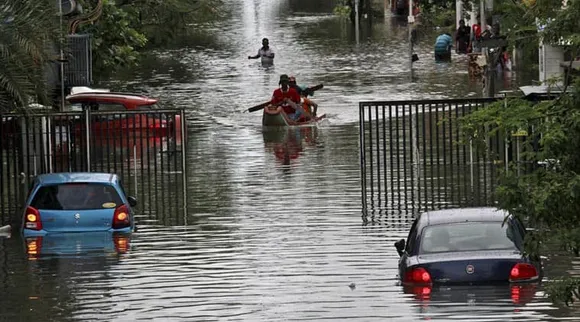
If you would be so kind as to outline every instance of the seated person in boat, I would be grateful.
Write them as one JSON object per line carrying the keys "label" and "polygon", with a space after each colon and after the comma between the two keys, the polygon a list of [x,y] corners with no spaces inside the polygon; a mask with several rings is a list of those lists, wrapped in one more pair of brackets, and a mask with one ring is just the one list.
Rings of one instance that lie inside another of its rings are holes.
{"label": "seated person in boat", "polygon": [[277,107],[281,106],[284,111],[292,120],[297,121],[304,115],[304,111],[300,105],[300,96],[297,91],[289,86],[289,79],[288,75],[284,74],[280,76],[279,86],[281,86],[273,92],[273,95],[271,100],[271,104]]}
{"label": "seated person in boat", "polygon": [[301,99],[301,103],[305,113],[305,117],[307,120],[313,118],[311,117],[316,117],[316,113],[318,104],[311,100],[307,98],[308,95],[312,95],[312,92],[309,92],[308,89],[304,89],[298,85],[294,76],[289,76],[289,87],[296,89],[300,95]]}
{"label": "seated person in boat", "polygon": [[296,79],[294,76],[290,76],[289,79],[289,87],[290,87],[296,90],[301,97],[303,90],[299,85],[297,85]]}

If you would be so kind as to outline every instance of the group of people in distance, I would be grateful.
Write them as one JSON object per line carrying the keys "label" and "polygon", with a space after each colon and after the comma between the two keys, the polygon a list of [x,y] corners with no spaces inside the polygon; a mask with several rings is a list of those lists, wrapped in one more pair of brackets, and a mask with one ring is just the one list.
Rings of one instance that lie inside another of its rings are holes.
{"label": "group of people in distance", "polygon": [[[437,37],[434,50],[435,58],[436,62],[445,61],[450,61],[451,57],[451,50],[455,45],[456,53],[461,54],[477,53],[481,52],[480,41],[483,40],[497,38],[503,38],[500,34],[499,25],[497,22],[492,25],[486,24],[484,29],[482,29],[479,16],[477,16],[477,22],[470,27],[465,24],[465,20],[461,19],[454,38],[448,33],[443,33]],[[506,48],[502,48],[502,54],[498,63],[504,69],[511,69],[511,61]]]}
{"label": "group of people in distance", "polygon": [[[303,88],[298,85],[294,76],[290,76],[284,74],[280,76],[278,87],[273,93],[270,104],[267,108],[276,108],[281,107],[288,116],[293,120],[297,122],[301,122],[310,120],[316,117],[318,104],[307,97],[313,93],[306,88]],[[248,59],[254,59],[261,58],[262,64],[271,65],[275,56],[274,52],[269,45],[269,40],[266,38],[262,38],[262,46],[258,51],[257,55],[252,56],[248,56]]]}

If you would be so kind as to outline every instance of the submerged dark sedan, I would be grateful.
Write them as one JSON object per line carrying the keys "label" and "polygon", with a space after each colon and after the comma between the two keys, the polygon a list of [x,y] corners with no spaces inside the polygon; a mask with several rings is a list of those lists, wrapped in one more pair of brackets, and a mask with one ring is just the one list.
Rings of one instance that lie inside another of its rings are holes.
{"label": "submerged dark sedan", "polygon": [[400,257],[399,266],[399,276],[404,285],[459,284],[509,283],[534,282],[541,280],[542,271],[540,262],[523,255],[523,242],[526,230],[523,224],[515,217],[495,208],[461,208],[456,209],[427,212],[420,215],[413,223],[406,242],[402,239],[395,244]]}

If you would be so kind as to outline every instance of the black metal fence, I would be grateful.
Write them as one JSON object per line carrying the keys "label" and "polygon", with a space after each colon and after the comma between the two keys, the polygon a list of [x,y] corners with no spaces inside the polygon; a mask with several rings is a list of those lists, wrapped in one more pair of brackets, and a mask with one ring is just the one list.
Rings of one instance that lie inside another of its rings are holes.
{"label": "black metal fence", "polygon": [[136,196],[139,201],[139,214],[146,216],[150,212],[169,211],[175,214],[186,212],[186,128],[184,110],[167,110],[104,112],[93,112],[87,110],[82,112],[11,114],[0,114],[0,136],[2,140],[0,151],[0,219],[3,224],[19,220],[18,211],[21,207],[33,178],[41,173],[62,172],[105,172],[116,173],[122,178],[125,189],[128,194]]}
{"label": "black metal fence", "polygon": [[374,212],[392,211],[413,213],[434,209],[463,206],[481,206],[494,204],[493,191],[496,185],[496,171],[498,166],[505,165],[511,157],[512,143],[506,143],[505,139],[497,134],[485,138],[488,148],[487,152],[475,147],[473,142],[464,142],[460,130],[458,119],[495,101],[493,98],[487,99],[476,98],[466,99],[375,102],[363,102],[359,103],[360,123],[360,154],[363,209]]}

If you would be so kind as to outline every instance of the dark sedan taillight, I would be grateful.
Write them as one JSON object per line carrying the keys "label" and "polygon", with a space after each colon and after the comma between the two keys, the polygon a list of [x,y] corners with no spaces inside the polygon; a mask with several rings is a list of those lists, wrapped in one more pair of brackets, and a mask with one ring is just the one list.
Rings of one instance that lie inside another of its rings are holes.
{"label": "dark sedan taillight", "polygon": [[118,229],[125,228],[130,226],[130,221],[128,207],[125,205],[121,205],[115,209],[115,212],[113,218],[112,228],[114,229]]}
{"label": "dark sedan taillight", "polygon": [[42,224],[39,211],[36,208],[29,206],[26,208],[25,215],[25,223],[24,227],[27,229],[36,230],[42,230]]}
{"label": "dark sedan taillight", "polygon": [[522,281],[533,280],[538,278],[538,273],[536,268],[534,265],[527,263],[518,263],[514,265],[510,272],[510,276],[509,278],[510,282],[515,282]]}
{"label": "dark sedan taillight", "polygon": [[405,273],[404,281],[405,283],[422,284],[431,284],[432,282],[430,274],[425,268],[421,267],[417,267],[410,270]]}

